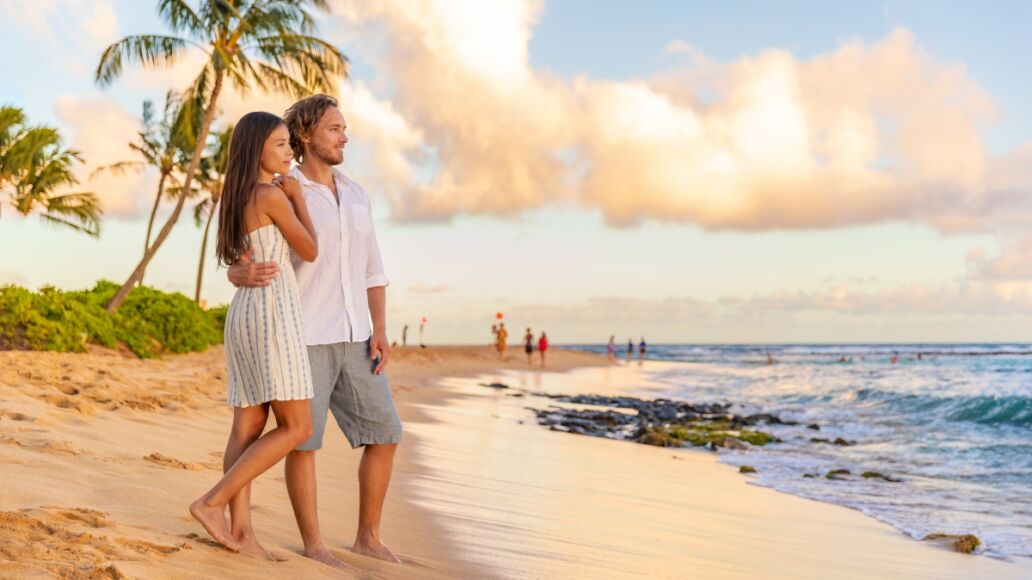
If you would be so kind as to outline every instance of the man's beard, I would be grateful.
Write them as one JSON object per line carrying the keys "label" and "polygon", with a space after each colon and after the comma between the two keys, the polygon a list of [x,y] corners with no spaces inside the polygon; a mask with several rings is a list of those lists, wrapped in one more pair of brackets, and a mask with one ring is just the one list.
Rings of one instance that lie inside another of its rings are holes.
{"label": "man's beard", "polygon": [[343,162],[343,151],[333,148],[325,147],[312,143],[310,146],[310,153],[317,158],[329,165],[337,165]]}

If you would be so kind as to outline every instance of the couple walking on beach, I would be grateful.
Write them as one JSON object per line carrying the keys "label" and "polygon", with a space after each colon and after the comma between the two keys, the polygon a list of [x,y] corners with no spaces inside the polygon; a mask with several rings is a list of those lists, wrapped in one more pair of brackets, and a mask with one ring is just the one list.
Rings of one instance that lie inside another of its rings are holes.
{"label": "couple walking on beach", "polygon": [[[346,123],[333,97],[317,94],[291,105],[283,119],[271,113],[253,112],[241,118],[233,131],[220,209],[216,252],[237,290],[228,311],[225,328],[228,400],[235,412],[224,458],[224,476],[189,509],[216,541],[230,549],[270,557],[255,537],[250,515],[250,485],[254,479],[284,458],[287,489],[307,556],[335,567],[350,567],[332,554],[321,533],[317,512],[316,451],[321,448],[328,412],[332,414],[352,448],[364,447],[359,470],[360,506],[358,528],[352,551],[392,562],[400,561],[380,539],[380,518],[402,429],[384,374],[390,353],[385,326],[386,278],[374,230],[369,198],[363,189],[335,166],[343,162]],[[277,426],[263,435],[270,410]],[[231,523],[224,517],[228,505]],[[292,158],[301,163],[291,169]]]}

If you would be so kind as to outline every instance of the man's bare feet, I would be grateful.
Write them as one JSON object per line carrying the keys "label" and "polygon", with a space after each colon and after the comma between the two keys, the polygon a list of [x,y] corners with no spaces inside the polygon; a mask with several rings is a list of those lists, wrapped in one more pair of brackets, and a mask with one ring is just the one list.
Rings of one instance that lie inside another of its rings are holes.
{"label": "man's bare feet", "polygon": [[353,552],[359,554],[393,563],[401,564],[401,560],[379,539],[369,539],[367,540],[356,540],[352,548]]}
{"label": "man's bare feet", "polygon": [[238,543],[240,553],[258,557],[270,561],[277,561],[259,542],[252,532],[251,534],[234,535],[234,539]]}
{"label": "man's bare feet", "polygon": [[357,568],[339,559],[330,552],[329,548],[323,545],[304,552],[304,556],[335,568],[356,570]]}
{"label": "man's bare feet", "polygon": [[217,542],[232,551],[239,551],[241,546],[233,539],[226,521],[223,509],[207,506],[201,498],[191,504],[189,510],[192,516],[199,521],[212,538]]}

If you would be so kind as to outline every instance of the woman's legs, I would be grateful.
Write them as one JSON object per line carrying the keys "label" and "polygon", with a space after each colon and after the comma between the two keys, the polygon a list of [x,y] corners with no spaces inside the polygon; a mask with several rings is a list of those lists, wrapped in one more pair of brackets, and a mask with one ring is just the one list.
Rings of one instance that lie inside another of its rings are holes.
{"label": "woman's legs", "polygon": [[224,510],[231,499],[255,478],[285,457],[292,450],[309,438],[312,430],[310,401],[306,400],[273,401],[269,403],[277,420],[277,426],[246,448],[234,464],[215,486],[190,506],[191,514],[200,521],[216,541],[233,550],[240,550],[240,544],[233,537],[225,521]]}
{"label": "woman's legs", "polygon": [[[223,467],[224,473],[229,471],[246,449],[260,437],[267,423],[269,408],[267,404],[234,409],[233,425],[224,456]],[[251,484],[247,483],[230,501],[229,505],[231,521],[231,535],[238,544],[242,552],[269,558],[269,554],[260,544],[254,534],[251,518],[250,499]]]}

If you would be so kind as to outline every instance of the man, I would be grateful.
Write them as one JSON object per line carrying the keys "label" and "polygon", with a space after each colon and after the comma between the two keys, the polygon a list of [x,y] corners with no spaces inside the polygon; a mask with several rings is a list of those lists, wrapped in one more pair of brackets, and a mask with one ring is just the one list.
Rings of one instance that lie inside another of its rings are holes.
{"label": "man", "polygon": [[[315,392],[312,402],[313,436],[286,458],[286,483],[307,556],[336,567],[350,567],[331,553],[321,534],[317,513],[315,451],[321,448],[327,416],[330,411],[353,448],[364,447],[359,469],[360,507],[358,528],[352,551],[396,563],[401,561],[380,539],[380,521],[397,445],[402,438],[402,428],[383,372],[390,356],[385,320],[385,288],[388,284],[374,231],[369,198],[363,189],[335,166],[343,162],[343,150],[348,141],[345,121],[332,96],[316,95],[294,103],[285,114],[292,150],[300,163],[289,174],[300,183],[318,236],[319,256],[313,263],[293,259],[300,295],[302,315]],[[228,278],[236,286],[264,286],[278,274],[274,263],[254,263],[245,258],[228,269]]]}

